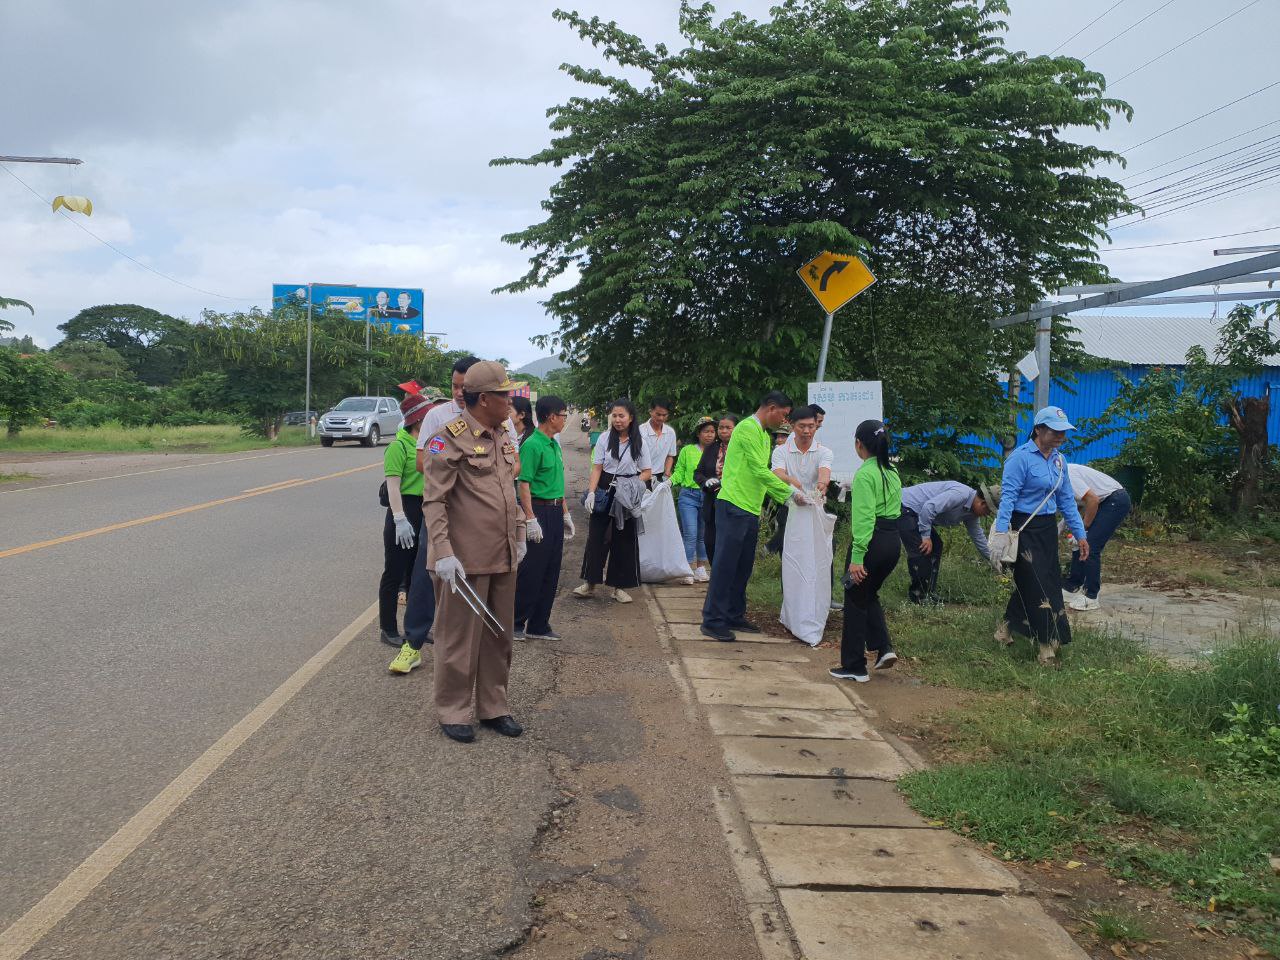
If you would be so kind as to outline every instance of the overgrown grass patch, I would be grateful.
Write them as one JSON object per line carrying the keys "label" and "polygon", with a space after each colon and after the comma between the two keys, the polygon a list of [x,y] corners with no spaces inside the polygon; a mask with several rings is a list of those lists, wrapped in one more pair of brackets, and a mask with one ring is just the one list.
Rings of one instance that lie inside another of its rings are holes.
{"label": "overgrown grass patch", "polygon": [[23,482],[37,479],[36,475],[22,472],[0,472],[0,484],[9,483]]}
{"label": "overgrown grass patch", "polygon": [[[1177,667],[1130,639],[1079,626],[1056,671],[1038,666],[1029,640],[1004,649],[991,636],[1012,588],[977,560],[961,535],[948,535],[938,605],[917,606],[907,603],[908,572],[903,561],[881,593],[896,646],[914,672],[930,683],[973,691],[963,707],[936,719],[939,751],[962,760],[913,774],[901,783],[915,809],[1015,860],[1069,859],[1086,853],[1118,877],[1166,889],[1183,901],[1231,920],[1272,952],[1280,952],[1280,882],[1268,859],[1280,852],[1280,668],[1280,637],[1263,628],[1225,642],[1197,668]],[[780,604],[779,560],[761,555],[749,596],[755,604]],[[1101,937],[1118,940],[1141,940],[1123,918],[1093,918]]]}
{"label": "overgrown grass patch", "polygon": [[108,423],[99,427],[36,429],[27,429],[15,437],[0,436],[0,452],[164,452],[169,451],[210,453],[231,452],[275,446],[301,446],[310,443],[304,427],[285,427],[275,442],[251,435],[234,425],[199,425],[175,427],[126,427],[116,423]]}

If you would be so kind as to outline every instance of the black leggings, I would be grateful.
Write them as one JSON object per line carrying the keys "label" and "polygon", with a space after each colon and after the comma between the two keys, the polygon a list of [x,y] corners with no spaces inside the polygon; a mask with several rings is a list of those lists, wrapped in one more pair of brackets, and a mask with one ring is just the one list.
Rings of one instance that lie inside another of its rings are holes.
{"label": "black leggings", "polygon": [[[841,665],[843,669],[865,674],[867,668],[866,651],[870,650],[878,654],[892,648],[883,610],[877,593],[884,582],[893,571],[900,559],[901,544],[897,529],[897,519],[878,518],[863,563],[868,575],[862,582],[845,591],[841,648]],[[851,550],[846,566],[851,562]]]}
{"label": "black leggings", "polygon": [[[396,543],[394,518],[389,507],[384,520],[383,540],[384,546],[384,569],[380,582],[378,595],[380,625],[382,630],[394,635],[399,633],[397,618],[398,594],[402,586],[410,583],[413,575],[414,560],[417,554],[417,544],[405,549]],[[408,521],[419,536],[422,528],[422,497],[415,495],[402,495],[404,513]]]}

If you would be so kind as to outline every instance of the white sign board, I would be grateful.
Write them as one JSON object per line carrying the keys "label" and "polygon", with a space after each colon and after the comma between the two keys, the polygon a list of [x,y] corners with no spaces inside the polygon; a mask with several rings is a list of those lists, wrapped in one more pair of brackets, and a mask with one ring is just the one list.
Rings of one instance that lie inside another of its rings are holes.
{"label": "white sign board", "polygon": [[867,419],[883,420],[883,397],[881,381],[861,381],[857,382],[834,382],[812,383],[808,384],[808,403],[822,406],[826,412],[824,423],[817,436],[818,440],[834,452],[833,478],[848,485],[862,462],[855,453],[854,432],[859,424]]}

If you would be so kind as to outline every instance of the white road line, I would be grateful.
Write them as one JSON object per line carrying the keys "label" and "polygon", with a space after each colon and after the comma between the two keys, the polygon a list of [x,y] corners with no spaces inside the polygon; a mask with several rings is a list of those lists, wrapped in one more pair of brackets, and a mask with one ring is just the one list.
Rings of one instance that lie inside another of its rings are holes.
{"label": "white road line", "polygon": [[290,450],[267,454],[196,463],[146,470],[123,474],[54,483],[1,491],[0,494],[14,494],[46,489],[152,474],[200,467],[204,467],[273,457],[302,452],[312,452],[306,448]]}
{"label": "white road line", "polygon": [[182,772],[163,790],[23,916],[0,934],[0,960],[19,960],[111,874],[132,852],[152,835],[182,803],[256,732],[264,725],[376,618],[379,606],[376,602],[371,605]]}

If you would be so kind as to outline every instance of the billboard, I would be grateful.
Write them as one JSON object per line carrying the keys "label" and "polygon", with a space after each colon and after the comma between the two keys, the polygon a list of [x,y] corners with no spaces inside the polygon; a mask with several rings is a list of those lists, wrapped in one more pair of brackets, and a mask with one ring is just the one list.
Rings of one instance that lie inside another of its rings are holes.
{"label": "billboard", "polygon": [[[391,332],[423,336],[424,290],[397,286],[372,287],[317,285],[311,289],[314,296],[314,308],[338,310],[348,315],[351,319],[389,325]],[[307,308],[308,288],[306,283],[277,283],[272,286],[272,307],[295,306],[303,309]]]}
{"label": "billboard", "polygon": [[881,381],[862,381],[858,382],[812,382],[808,384],[808,403],[821,405],[827,414],[816,439],[834,451],[835,457],[831,476],[844,484],[849,484],[861,463],[854,446],[854,432],[861,422],[868,419],[883,420],[883,394]]}

